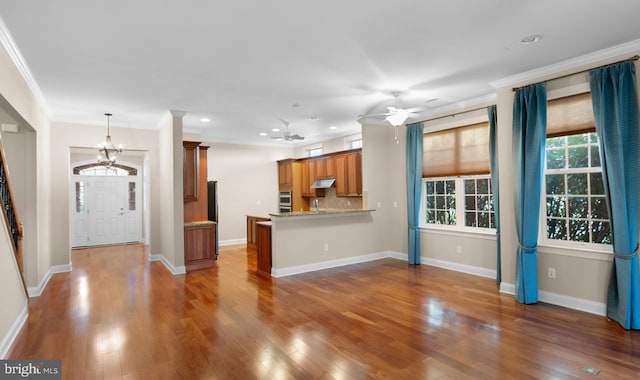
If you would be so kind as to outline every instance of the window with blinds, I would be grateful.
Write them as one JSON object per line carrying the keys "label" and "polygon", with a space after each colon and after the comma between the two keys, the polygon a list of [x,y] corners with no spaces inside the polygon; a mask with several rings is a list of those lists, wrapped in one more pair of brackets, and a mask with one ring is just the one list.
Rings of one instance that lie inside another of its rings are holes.
{"label": "window with blinds", "polygon": [[546,228],[541,240],[549,244],[572,246],[587,246],[593,249],[601,250],[612,243],[611,232],[600,160],[598,138],[595,132],[595,125],[590,92],[548,101],[547,113],[547,128],[544,192],[545,198],[543,205],[544,209],[541,214]]}

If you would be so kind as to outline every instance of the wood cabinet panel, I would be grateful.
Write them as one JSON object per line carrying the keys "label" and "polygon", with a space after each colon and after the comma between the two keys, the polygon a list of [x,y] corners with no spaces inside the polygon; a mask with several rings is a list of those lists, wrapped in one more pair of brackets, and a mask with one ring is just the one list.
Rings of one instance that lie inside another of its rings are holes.
{"label": "wood cabinet panel", "polygon": [[353,152],[343,153],[335,156],[336,174],[336,196],[362,196],[362,175],[361,152],[357,152]]}
{"label": "wood cabinet panel", "polygon": [[335,158],[334,156],[330,156],[323,159],[324,165],[325,174],[325,178],[335,178],[336,176],[336,171]]}
{"label": "wood cabinet panel", "polygon": [[291,159],[284,160],[278,161],[278,175],[279,191],[291,191],[293,187],[293,179],[294,179],[293,175],[292,166],[293,160]]}
{"label": "wood cabinet panel", "polygon": [[216,249],[216,225],[213,221],[208,223],[190,224],[185,225],[184,231],[185,266],[187,271],[191,271],[201,269],[213,267],[217,256]]}
{"label": "wood cabinet panel", "polygon": [[315,189],[311,189],[311,185],[315,182],[315,161],[311,160],[302,160],[301,175],[302,179],[301,194],[303,196],[316,196]]}
{"label": "wood cabinet panel", "polygon": [[188,141],[183,141],[183,178],[184,200],[186,202],[198,200],[199,192],[199,148],[200,142]]}
{"label": "wood cabinet panel", "polygon": [[260,271],[270,275],[272,266],[272,247],[271,230],[271,226],[266,224],[261,223],[257,225],[257,269]]}
{"label": "wood cabinet panel", "polygon": [[314,164],[315,168],[315,179],[322,179],[326,178],[325,163],[324,159],[320,158],[319,159],[315,159],[311,160]]}
{"label": "wood cabinet panel", "polygon": [[208,199],[207,176],[207,149],[210,147],[201,145],[197,148],[199,152],[197,156],[199,161],[197,179],[198,195],[197,199],[184,202],[184,222],[191,222],[204,221],[208,220]]}

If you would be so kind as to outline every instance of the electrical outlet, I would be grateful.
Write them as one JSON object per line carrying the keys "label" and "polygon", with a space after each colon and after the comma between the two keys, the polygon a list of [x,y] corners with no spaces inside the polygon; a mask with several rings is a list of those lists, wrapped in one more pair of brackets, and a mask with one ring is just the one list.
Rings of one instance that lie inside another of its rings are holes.
{"label": "electrical outlet", "polygon": [[347,206],[351,206],[351,204],[350,200],[347,200]]}
{"label": "electrical outlet", "polygon": [[381,208],[382,207],[382,203],[381,202],[377,202],[377,208]]}
{"label": "electrical outlet", "polygon": [[456,248],[456,252],[459,254],[463,253],[462,252],[462,248],[459,244]]}
{"label": "electrical outlet", "polygon": [[258,199],[256,203],[258,204],[256,205],[261,205],[261,201],[259,200]]}
{"label": "electrical outlet", "polygon": [[556,278],[556,269],[552,267],[549,267],[548,270],[548,277],[554,279]]}
{"label": "electrical outlet", "polygon": [[323,249],[324,247],[324,251],[327,252],[328,252],[329,248],[329,247],[328,243],[325,243]]}

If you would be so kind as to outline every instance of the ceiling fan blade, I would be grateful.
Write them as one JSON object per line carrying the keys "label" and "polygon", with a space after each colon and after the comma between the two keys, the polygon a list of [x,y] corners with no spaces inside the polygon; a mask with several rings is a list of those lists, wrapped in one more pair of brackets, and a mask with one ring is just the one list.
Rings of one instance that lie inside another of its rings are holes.
{"label": "ceiling fan blade", "polygon": [[405,110],[409,113],[418,113],[426,110],[429,107],[416,107],[407,109]]}
{"label": "ceiling fan blade", "polygon": [[359,117],[376,117],[387,116],[391,114],[392,113],[387,112],[387,113],[368,114],[359,115]]}

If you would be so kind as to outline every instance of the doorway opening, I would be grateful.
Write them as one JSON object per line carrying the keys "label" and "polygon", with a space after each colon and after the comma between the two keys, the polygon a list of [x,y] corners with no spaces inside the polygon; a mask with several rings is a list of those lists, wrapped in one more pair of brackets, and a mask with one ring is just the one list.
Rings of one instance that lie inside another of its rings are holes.
{"label": "doorway opening", "polygon": [[122,162],[109,168],[94,162],[82,162],[74,165],[70,183],[71,248],[130,243],[142,241],[142,190],[139,169],[135,164]]}

